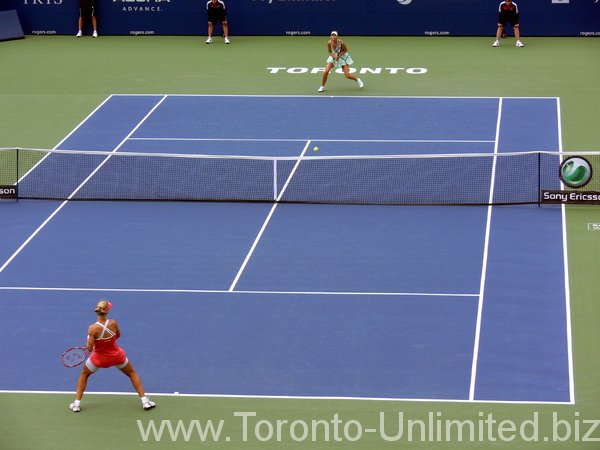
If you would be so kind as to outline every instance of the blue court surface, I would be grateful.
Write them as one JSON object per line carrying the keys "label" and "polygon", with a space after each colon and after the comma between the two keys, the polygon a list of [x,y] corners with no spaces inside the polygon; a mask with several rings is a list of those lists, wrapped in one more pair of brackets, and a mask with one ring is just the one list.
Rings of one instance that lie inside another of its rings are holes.
{"label": "blue court surface", "polygon": [[[564,213],[562,207],[451,207],[192,202],[67,202],[31,200],[0,204],[0,302],[6,334],[0,342],[0,391],[74,391],[79,369],[65,369],[58,359],[64,348],[84,344],[87,326],[95,320],[94,305],[102,297],[114,303],[111,316],[119,320],[122,334],[120,341],[150,392],[191,394],[521,402],[574,403]],[[457,98],[114,95],[108,98],[56,147],[65,150],[276,156],[296,156],[318,144],[320,155],[447,153],[486,153],[540,150],[560,151],[560,104],[557,98]],[[89,391],[131,392],[128,380],[112,368],[90,378]],[[82,182],[89,172],[63,182],[72,191]],[[43,162],[27,176],[34,177],[50,162]],[[111,170],[108,163],[97,172]]]}

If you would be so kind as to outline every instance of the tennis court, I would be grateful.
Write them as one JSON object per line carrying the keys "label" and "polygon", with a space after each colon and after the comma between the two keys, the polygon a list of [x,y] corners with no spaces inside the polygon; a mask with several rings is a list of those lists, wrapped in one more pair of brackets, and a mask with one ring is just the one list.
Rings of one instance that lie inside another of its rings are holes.
{"label": "tennis court", "polygon": [[[488,206],[389,206],[279,203],[233,288],[229,292],[273,204],[267,203],[69,201],[0,272],[0,300],[4,338],[0,343],[0,448],[25,450],[76,448],[100,433],[106,433],[96,447],[127,450],[140,447],[283,448],[410,448],[597,448],[597,429],[588,434],[599,415],[598,350],[600,311],[597,301],[600,209],[592,206],[494,206],[488,219]],[[34,36],[2,43],[3,72],[0,87],[1,147],[82,148],[87,168],[73,172],[59,165],[64,180],[52,184],[50,165],[41,165],[27,177],[38,187],[63,188],[43,195],[63,198],[75,191],[74,179],[99,167],[93,152],[114,153],[78,193],[98,195],[100,186],[121,186],[117,162],[137,153],[176,154],[258,155],[284,171],[271,190],[280,189],[305,147],[300,167],[317,167],[333,155],[371,156],[395,154],[489,153],[470,161],[511,161],[503,152],[544,151],[584,152],[598,150],[598,39],[533,37],[531,16],[524,23],[525,49],[517,49],[507,41],[492,49],[490,37],[401,37],[345,36],[365,88],[332,74],[325,97],[316,98],[323,62],[324,36],[237,36],[239,23],[232,17],[233,45],[206,45],[196,36],[106,36],[78,39],[71,36]],[[80,415],[70,412],[78,370],[62,368],[59,357],[64,348],[82,343],[97,299],[109,297],[123,332],[121,342],[159,407],[144,412],[127,378],[113,369],[91,377]],[[0,202],[0,267],[59,206],[63,200]],[[533,192],[532,177],[499,165],[493,195]],[[340,97],[352,97],[348,106],[370,109],[362,100],[388,97],[397,120],[378,112],[363,115],[344,107]],[[447,192],[429,182],[411,184],[410,200],[447,198]],[[481,177],[470,178],[487,204],[492,178],[481,163]],[[316,177],[305,183],[297,169],[285,194],[299,193],[294,183],[324,192]],[[371,202],[388,191],[355,187],[334,192],[336,202],[344,192],[372,192]],[[288,107],[257,108],[278,94]],[[323,102],[291,112],[302,98]],[[200,435],[210,420],[221,436]],[[200,186],[189,176],[185,192],[196,192]],[[169,94],[130,137],[125,139],[163,97]],[[507,422],[523,433],[498,433]],[[23,152],[22,167],[39,152]],[[325,112],[316,106],[335,103],[340,108]],[[185,114],[167,115],[167,109],[186,109]],[[402,113],[404,102],[413,102],[411,113]],[[406,142],[414,137],[445,142]],[[418,73],[386,68],[423,68]],[[117,194],[132,195],[131,183]],[[334,116],[348,121],[339,130]],[[213,94],[196,101],[190,94]],[[280,115],[296,121],[292,128]],[[48,8],[31,4],[40,14]],[[368,187],[375,178],[361,177]]]}
{"label": "tennis court", "polygon": [[[1,206],[11,214],[1,214],[0,302],[12,335],[0,349],[3,391],[73,391],[77,371],[66,374],[57,357],[64,348],[84,342],[82,321],[99,297],[110,297],[122,328],[130,331],[120,340],[152,393],[172,394],[477,401],[574,403],[574,397],[563,213],[562,207],[454,207],[193,202],[71,202],[27,200]],[[557,98],[470,98],[111,95],[56,147],[57,149],[122,153],[139,152],[319,158],[330,156],[471,152],[476,153],[518,152],[524,149],[560,151],[560,104]],[[115,178],[114,168],[101,157],[93,171],[72,171],[60,187],[69,191],[95,189]],[[130,392],[121,374],[105,371],[90,381],[89,392]],[[65,175],[50,154],[22,182]],[[14,354],[10,342],[39,349],[35,358],[26,353]],[[481,181],[489,193],[493,177]],[[60,310],[60,327],[50,314]],[[30,328],[44,330],[43,341]],[[26,318],[30,327],[18,326]]]}

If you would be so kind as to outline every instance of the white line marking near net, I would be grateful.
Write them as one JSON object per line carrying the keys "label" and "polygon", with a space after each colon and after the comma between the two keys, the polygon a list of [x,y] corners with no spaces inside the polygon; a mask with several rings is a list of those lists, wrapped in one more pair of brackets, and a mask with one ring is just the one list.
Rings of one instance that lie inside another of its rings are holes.
{"label": "white line marking near net", "polygon": [[387,296],[391,297],[395,296],[402,297],[466,297],[477,298],[481,295],[477,293],[445,293],[423,292],[362,292],[340,291],[287,291],[265,290],[226,290],[192,289],[170,289],[138,288],[113,288],[85,287],[37,287],[15,286],[0,286],[0,290],[12,291],[36,291],[89,292],[128,292],[151,293],[189,293],[193,294],[206,293],[220,294],[279,295],[347,296]]}
{"label": "white line marking near net", "polygon": [[[306,142],[306,139],[292,138],[195,138],[189,137],[185,138],[153,137],[140,137],[136,138],[130,138],[131,141],[158,141],[175,142],[179,141],[186,142],[201,142],[205,141],[210,142],[298,142]],[[312,141],[317,142],[333,142],[350,143],[354,142],[359,143],[494,143],[494,140],[467,140],[425,139],[323,139],[313,138]]]}
{"label": "white line marking near net", "polygon": [[[99,110],[112,98],[112,94],[99,105],[82,121],[57,144],[52,150],[56,150],[70,137]],[[40,165],[51,153],[48,153],[44,156],[27,171],[18,181],[19,183]]]}
{"label": "white line marking near net", "polygon": [[55,209],[43,222],[19,247],[0,268],[0,274],[14,259],[48,223],[57,213],[63,209],[76,194],[98,171],[110,158],[127,140],[145,121],[167,97],[165,96],[158,102],[115,148],[94,170],[68,197],[67,200],[63,201],[58,208]]}
{"label": "white line marking near net", "polygon": [[[567,345],[568,368],[569,378],[569,394],[570,400],[574,405],[575,401],[574,371],[573,352],[572,331],[571,308],[570,295],[569,272],[567,228],[566,209],[566,205],[562,203],[561,208],[562,238],[564,265],[565,302]],[[562,132],[561,109],[560,98],[556,98],[557,107],[558,141],[559,152],[563,153],[562,138]]]}
{"label": "white line marking near net", "polygon": [[308,140],[305,145],[300,156],[296,162],[275,202],[272,206],[267,217],[264,222],[248,253],[230,287],[228,291],[234,291],[235,288],[242,274],[266,228],[270,220],[287,188],[301,161],[312,141]]}
{"label": "white line marking near net", "polygon": [[475,392],[480,341],[484,296],[486,275],[488,259],[489,244],[493,206],[491,205],[493,200],[495,181],[495,174],[499,142],[499,137],[502,114],[502,98],[499,98],[494,151],[494,156],[492,166],[489,196],[486,221],[483,255],[482,268],[480,283],[480,290],[478,304],[474,343],[470,385],[469,392],[469,401],[475,401]]}

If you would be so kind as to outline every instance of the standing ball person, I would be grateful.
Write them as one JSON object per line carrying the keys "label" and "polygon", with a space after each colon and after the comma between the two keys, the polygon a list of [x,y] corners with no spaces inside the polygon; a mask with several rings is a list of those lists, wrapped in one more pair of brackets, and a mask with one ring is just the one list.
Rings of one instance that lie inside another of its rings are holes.
{"label": "standing ball person", "polygon": [[97,29],[96,10],[96,0],[79,0],[79,4],[80,6],[79,11],[80,13],[78,21],[78,32],[76,35],[77,38],[82,37],[82,30],[84,23],[84,19],[90,19],[94,31],[92,36],[95,38],[98,37]]}
{"label": "standing ball person", "polygon": [[493,43],[493,47],[498,47],[500,44],[500,39],[503,35],[506,23],[510,23],[514,31],[517,47],[524,47],[524,44],[520,40],[519,17],[518,5],[511,0],[504,0],[499,6],[498,20],[496,38],[495,42]]}
{"label": "standing ball person", "polygon": [[121,334],[116,320],[106,318],[113,304],[106,300],[102,300],[97,303],[95,310],[98,320],[88,328],[87,350],[92,352],[90,356],[85,362],[78,380],[76,400],[68,406],[74,412],[78,412],[82,409],[80,403],[87,385],[88,378],[100,368],[116,367],[128,377],[140,397],[143,409],[148,410],[156,406],[144,392],[141,380],[123,350],[116,342]]}
{"label": "standing ball person", "polygon": [[346,45],[339,37],[337,31],[332,31],[330,35],[330,40],[327,41],[328,56],[325,69],[322,78],[322,83],[317,92],[322,92],[325,90],[325,86],[329,73],[333,67],[342,69],[346,78],[356,81],[359,88],[363,88],[364,84],[359,78],[350,73],[349,67],[353,62]]}
{"label": "standing ball person", "polygon": [[205,43],[210,45],[212,42],[212,37],[214,25],[215,22],[220,22],[222,26],[223,31],[223,35],[225,44],[230,44],[228,36],[228,27],[225,3],[223,0],[209,0],[206,5],[208,17],[208,37]]}

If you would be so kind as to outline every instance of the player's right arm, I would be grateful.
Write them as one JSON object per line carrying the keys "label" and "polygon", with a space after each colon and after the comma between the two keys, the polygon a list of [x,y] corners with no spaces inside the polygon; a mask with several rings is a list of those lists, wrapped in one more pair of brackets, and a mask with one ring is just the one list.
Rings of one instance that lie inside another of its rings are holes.
{"label": "player's right arm", "polygon": [[92,352],[95,344],[96,339],[99,335],[98,327],[94,324],[88,328],[88,337],[86,347],[89,352]]}
{"label": "player's right arm", "polygon": [[112,323],[114,323],[116,336],[116,339],[119,339],[121,335],[119,327],[117,321],[113,319],[111,322]]}
{"label": "player's right arm", "polygon": [[333,53],[332,44],[331,46],[331,41],[330,39],[327,43],[328,55],[332,57],[335,61],[337,59],[336,55]]}

